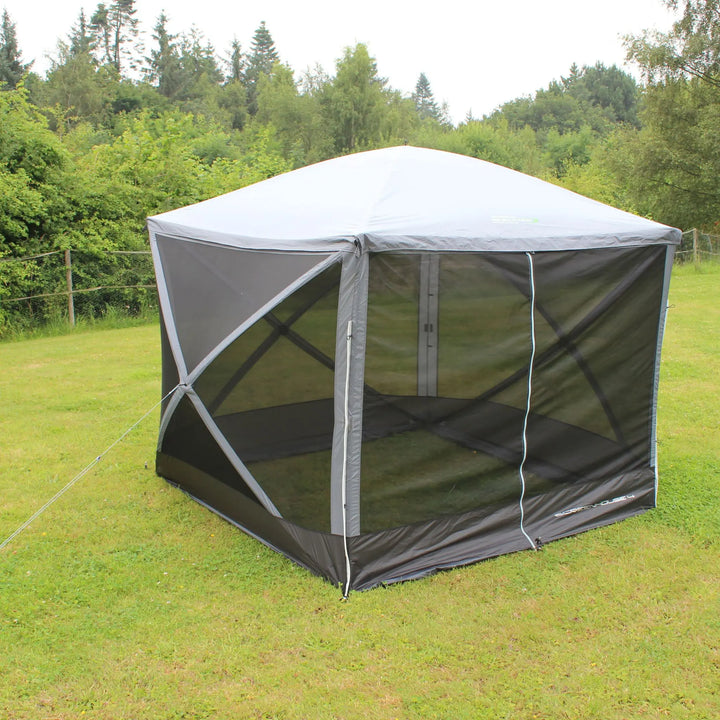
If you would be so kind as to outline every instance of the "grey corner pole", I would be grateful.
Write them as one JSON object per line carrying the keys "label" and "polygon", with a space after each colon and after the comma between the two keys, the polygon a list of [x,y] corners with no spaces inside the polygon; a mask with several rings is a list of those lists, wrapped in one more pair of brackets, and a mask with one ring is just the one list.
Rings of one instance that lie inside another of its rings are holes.
{"label": "grey corner pole", "polygon": [[[335,360],[334,399],[334,422],[331,477],[331,532],[336,535],[352,537],[360,534],[360,462],[362,439],[363,385],[364,374],[365,330],[367,307],[368,254],[345,255],[343,264],[339,294]],[[352,338],[348,339],[348,324],[352,320]]]}

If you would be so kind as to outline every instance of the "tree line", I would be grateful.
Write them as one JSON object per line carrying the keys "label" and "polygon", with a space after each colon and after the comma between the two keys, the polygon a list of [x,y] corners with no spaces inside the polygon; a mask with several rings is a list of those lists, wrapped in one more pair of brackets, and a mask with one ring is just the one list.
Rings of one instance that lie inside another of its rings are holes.
{"label": "tree line", "polygon": [[[435,98],[428,78],[422,71],[410,96],[390,87],[364,43],[344,49],[331,74],[319,66],[299,73],[284,62],[264,21],[255,31],[246,51],[237,39],[219,53],[197,28],[174,35],[164,12],[156,19],[148,49],[141,48],[135,0],[100,3],[89,16],[83,11],[61,39],[47,72],[41,77],[24,58],[13,19],[3,10],[0,43],[0,329],[22,322],[40,323],[62,306],[42,299],[10,304],[7,299],[56,290],[63,280],[44,258],[22,263],[7,261],[69,248],[84,254],[83,271],[92,284],[114,284],[120,275],[131,284],[143,284],[150,270],[133,270],[127,256],[108,255],[107,251],[146,249],[145,217],[222,193],[288,170],[346,153],[399,144],[437,148],[482,158],[537,176],[615,206],[682,228],[698,227],[716,233],[720,214],[720,156],[717,140],[720,123],[720,0],[663,0],[678,13],[669,33],[646,32],[625,39],[628,58],[641,69],[641,83],[617,66],[571,66],[567,74],[529,96],[509,100],[488,115],[453,124]],[[115,290],[83,297],[80,312],[98,315],[109,305],[137,311],[138,295]]]}

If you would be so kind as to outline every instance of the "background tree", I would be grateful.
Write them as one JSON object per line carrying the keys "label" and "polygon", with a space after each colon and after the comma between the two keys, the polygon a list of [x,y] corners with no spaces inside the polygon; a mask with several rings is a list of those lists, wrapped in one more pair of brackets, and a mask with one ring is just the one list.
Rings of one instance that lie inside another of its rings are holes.
{"label": "background tree", "polygon": [[263,124],[272,126],[284,156],[296,167],[328,158],[332,153],[333,145],[321,112],[321,107],[317,95],[312,92],[300,93],[291,68],[277,62],[270,74],[259,77],[256,120]]}
{"label": "background tree", "polygon": [[232,129],[241,130],[245,125],[247,114],[247,91],[245,85],[245,79],[246,59],[239,41],[235,37],[231,44],[230,51],[223,62],[226,69],[224,81],[218,97],[218,104],[227,114],[229,124]]}
{"label": "background tree", "polygon": [[83,9],[79,14],[77,22],[72,28],[68,38],[68,55],[71,57],[76,57],[80,55],[90,55],[93,50],[93,37]]}
{"label": "background tree", "polygon": [[218,102],[219,107],[225,111],[229,128],[235,130],[241,130],[245,127],[247,116],[247,103],[246,90],[243,84],[235,80],[226,83],[219,89]]}
{"label": "background tree", "polygon": [[553,127],[545,134],[542,145],[544,164],[550,170],[552,177],[563,178],[573,166],[582,166],[589,162],[594,148],[600,141],[587,124],[577,131],[561,133]]}
{"label": "background tree", "polygon": [[385,80],[378,75],[376,61],[369,54],[366,46],[360,42],[353,48],[346,48],[344,55],[337,63],[335,77],[325,86],[322,99],[323,110],[330,124],[336,152],[343,153],[369,148],[380,143],[382,139],[381,130],[383,114],[386,108]]}
{"label": "background tree", "polygon": [[100,54],[100,62],[112,65],[118,74],[122,74],[123,64],[126,60],[131,67],[135,64],[130,43],[137,38],[139,33],[134,0],[116,0],[109,5],[100,2],[91,18],[90,27],[95,37],[95,48]]}
{"label": "background tree", "polygon": [[440,110],[435,100],[428,78],[424,73],[420,73],[412,98],[415,104],[416,110],[421,119],[428,119],[440,121]]}
{"label": "background tree", "polygon": [[184,82],[183,92],[178,96],[180,108],[185,112],[191,112],[231,126],[228,114],[221,104],[223,74],[220,70],[213,46],[196,27],[192,27],[189,33],[184,33],[180,38],[180,65]]}
{"label": "background tree", "polygon": [[685,229],[698,227],[717,233],[720,216],[720,150],[716,139],[720,136],[720,99],[718,89],[708,84],[701,84],[696,81],[670,80],[647,88],[645,95],[645,105],[641,115],[643,126],[639,132],[627,134],[622,148],[621,169],[633,203],[638,211],[662,222]]}
{"label": "background tree", "polygon": [[321,65],[316,64],[311,68],[307,68],[302,74],[300,81],[300,89],[303,94],[314,96],[319,98],[324,92],[330,82],[330,77],[325,71]]}
{"label": "background tree", "polygon": [[581,131],[587,125],[597,134],[604,136],[611,132],[614,124],[620,122],[638,126],[639,87],[632,77],[615,66],[607,68],[601,62],[593,66],[571,67],[569,75],[551,83],[544,89],[540,89],[531,97],[522,97],[503,104],[492,116],[503,116],[509,123],[511,128],[518,129],[528,125],[541,135],[552,129],[560,133]]}
{"label": "background tree", "polygon": [[201,31],[194,27],[189,32],[182,35],[180,43],[180,64],[191,86],[198,83],[203,78],[213,85],[219,85],[223,79],[223,74],[219,68],[213,45],[205,39]]}
{"label": "background tree", "polygon": [[634,205],[628,191],[628,185],[624,180],[629,176],[622,166],[629,159],[622,154],[627,150],[625,139],[629,134],[634,135],[636,131],[618,127],[602,144],[595,144],[590,151],[590,159],[582,164],[568,164],[560,178],[550,176],[548,179],[568,189],[609,205],[637,214],[639,209]]}
{"label": "background tree", "polygon": [[[658,220],[684,228],[696,226],[717,230],[716,224],[720,221],[720,152],[717,141],[720,131],[720,0],[686,0],[682,6],[682,14],[668,33],[645,32],[639,36],[625,38],[629,58],[638,63],[648,83],[641,115],[642,129],[637,135],[628,137],[626,150],[633,161],[627,171],[632,172],[632,196],[638,207]],[[667,1],[668,7],[677,8],[681,4]]]}
{"label": "background tree", "polygon": [[86,120],[97,126],[107,124],[112,113],[112,104],[118,88],[118,77],[106,66],[99,67],[93,56],[89,52],[71,54],[67,45],[60,44],[58,48],[58,56],[52,60],[46,81],[38,92],[46,108],[53,108],[54,129],[59,130]]}
{"label": "background tree", "polygon": [[575,72],[568,78],[563,78],[563,83],[567,93],[591,108],[600,108],[609,120],[639,126],[638,112],[639,88],[634,78],[614,65],[608,67],[599,62],[592,66],[584,66],[579,72],[575,66]]}
{"label": "background tree", "polygon": [[0,87],[7,89],[14,89],[27,71],[31,68],[32,63],[23,64],[21,60],[21,53],[18,46],[16,32],[16,26],[4,8],[0,28]]}
{"label": "background tree", "polygon": [[527,126],[519,130],[513,130],[505,120],[491,122],[479,120],[471,120],[462,124],[452,132],[436,132],[430,137],[425,139],[424,145],[435,148],[479,158],[534,175],[541,175],[544,170],[542,151],[538,145],[536,132]]}
{"label": "background tree", "polygon": [[262,74],[269,75],[274,65],[279,59],[272,37],[263,20],[254,34],[251,46],[251,50],[246,62],[244,77],[247,94],[247,102],[248,112],[253,116],[257,111],[257,97],[259,79]]}
{"label": "background tree", "polygon": [[551,129],[561,133],[576,132],[586,125],[590,125],[597,131],[609,128],[610,124],[602,114],[593,110],[568,91],[565,83],[561,81],[552,81],[547,88],[538,90],[533,97],[522,97],[503,104],[498,110],[490,116],[490,120],[501,117],[507,120],[511,129],[518,130],[527,125],[537,132],[541,138]]}
{"label": "background tree", "polygon": [[40,243],[45,235],[55,232],[52,223],[52,215],[55,204],[62,196],[59,186],[62,182],[62,173],[68,157],[60,141],[48,128],[46,119],[28,102],[26,89],[20,88],[0,93],[0,176],[3,190],[0,194],[0,253],[15,255],[30,254],[37,250],[42,250]]}
{"label": "background tree", "polygon": [[32,93],[42,106],[46,115],[51,119],[51,126],[60,133],[81,122],[90,122],[96,126],[111,126],[116,115],[137,110],[142,107],[157,108],[162,99],[152,87],[144,83],[121,78],[112,62],[99,64],[96,54],[96,37],[81,11],[77,22],[72,28],[66,40],[58,42],[57,55],[52,59],[46,81]]}
{"label": "background tree", "polygon": [[104,3],[99,3],[90,20],[90,28],[93,35],[93,47],[97,54],[98,61],[102,64],[110,64],[113,58],[112,39],[108,9]]}
{"label": "background tree", "polygon": [[151,49],[150,55],[147,59],[147,66],[145,75],[149,82],[154,85],[163,96],[170,99],[177,97],[181,92],[185,84],[185,80],[176,36],[169,33],[167,29],[168,18],[164,12],[159,15],[154,28],[152,37],[156,44],[155,48]]}
{"label": "background tree", "polygon": [[671,10],[682,9],[682,14],[668,33],[647,30],[637,36],[626,36],[625,42],[629,58],[637,62],[649,82],[694,78],[720,88],[720,2],[716,0],[664,0],[664,4]]}
{"label": "background tree", "polygon": [[226,61],[226,65],[228,69],[226,76],[226,82],[241,82],[245,79],[246,65],[246,60],[242,50],[241,44],[235,37],[231,44],[230,52]]}

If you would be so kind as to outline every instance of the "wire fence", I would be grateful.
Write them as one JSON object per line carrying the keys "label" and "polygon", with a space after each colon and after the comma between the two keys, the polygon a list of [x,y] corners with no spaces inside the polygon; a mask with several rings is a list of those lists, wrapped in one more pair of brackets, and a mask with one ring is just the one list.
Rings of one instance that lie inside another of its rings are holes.
{"label": "wire fence", "polygon": [[98,318],[111,312],[130,316],[157,309],[157,295],[151,253],[145,250],[102,251],[81,250],[60,250],[19,257],[0,257],[0,335],[4,327],[28,328],[61,318],[74,326],[77,316]]}
{"label": "wire fence", "polygon": [[675,255],[675,263],[680,264],[694,263],[696,265],[705,262],[716,262],[720,261],[720,236],[704,233],[696,229],[694,229],[683,232],[681,244],[677,249]]}

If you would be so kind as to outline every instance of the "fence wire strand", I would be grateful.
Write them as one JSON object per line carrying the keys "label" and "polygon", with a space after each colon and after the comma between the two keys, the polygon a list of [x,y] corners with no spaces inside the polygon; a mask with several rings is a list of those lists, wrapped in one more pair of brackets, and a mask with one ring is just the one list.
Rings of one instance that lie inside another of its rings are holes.
{"label": "fence wire strand", "polygon": [[[143,288],[156,288],[156,284],[140,284],[136,285],[104,285],[88,288],[73,289],[72,295],[92,292],[103,290],[136,289]],[[22,297],[3,299],[2,302],[14,302],[39,298],[52,297],[67,296],[69,292],[65,291],[64,292],[46,293]]]}
{"label": "fence wire strand", "polygon": [[675,259],[678,264],[684,264],[690,262],[698,263],[708,261],[720,262],[720,236],[701,232],[696,229],[683,232],[681,242],[675,253]]}

